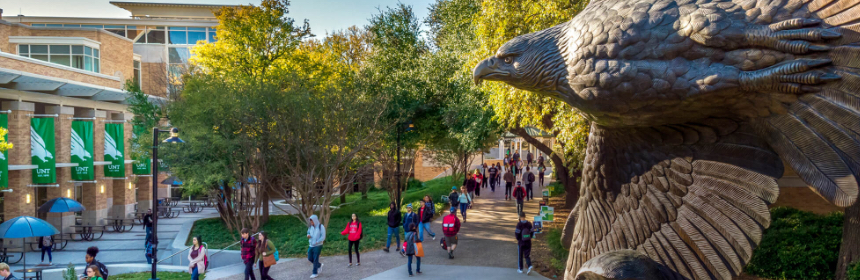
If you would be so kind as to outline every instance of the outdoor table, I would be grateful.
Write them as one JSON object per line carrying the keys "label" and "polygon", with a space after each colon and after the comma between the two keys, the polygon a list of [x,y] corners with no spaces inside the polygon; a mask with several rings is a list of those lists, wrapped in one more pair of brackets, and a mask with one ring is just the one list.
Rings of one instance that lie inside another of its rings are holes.
{"label": "outdoor table", "polygon": [[169,204],[169,206],[176,207],[181,199],[180,197],[172,197],[167,200]]}
{"label": "outdoor table", "polygon": [[158,213],[159,217],[168,218],[173,218],[178,217],[180,211],[178,210],[173,210],[173,207],[167,206],[159,206],[158,209]]}
{"label": "outdoor table", "polygon": [[9,253],[7,248],[3,248],[2,250],[2,254],[0,254],[0,262],[3,262],[9,264],[16,264],[22,260],[23,256],[23,254],[19,255],[19,259],[18,260],[13,262],[11,261],[11,257],[14,257],[14,255]]}
{"label": "outdoor table", "polygon": [[[80,229],[81,231],[77,234],[80,234],[81,240],[90,241],[95,239],[99,239],[103,236],[106,226],[100,225],[75,225],[71,228]],[[94,239],[94,228],[101,228],[100,232],[100,236]],[[74,232],[69,234],[71,239],[74,240]]]}
{"label": "outdoor table", "polygon": [[[35,273],[35,276],[36,275],[34,279],[39,280],[41,280],[42,271],[47,269],[51,269],[58,268],[55,266],[37,266],[39,267],[26,268],[26,273]],[[18,269],[20,270],[16,270],[13,272],[24,273],[25,271],[24,269]]]}
{"label": "outdoor table", "polygon": [[[114,232],[118,232],[120,233],[132,230],[134,226],[134,219],[130,218],[105,218],[104,220],[108,222],[108,224],[110,224],[114,230]],[[127,226],[131,226],[127,229],[126,228]],[[128,223],[124,222],[128,221]]]}
{"label": "outdoor table", "polygon": [[[66,247],[68,243],[68,239],[62,238],[62,236],[58,237],[54,237],[54,239],[53,250],[58,250],[56,251],[62,250]],[[38,239],[35,241],[24,242],[29,246],[32,251],[38,251],[37,248],[39,244]]]}
{"label": "outdoor table", "polygon": [[183,212],[188,213],[198,213],[202,211],[205,204],[201,201],[187,201],[187,206],[183,206],[182,208]]}
{"label": "outdoor table", "polygon": [[143,220],[144,216],[148,213],[144,212],[135,212],[134,215],[134,219],[137,219],[140,224],[143,224]]}

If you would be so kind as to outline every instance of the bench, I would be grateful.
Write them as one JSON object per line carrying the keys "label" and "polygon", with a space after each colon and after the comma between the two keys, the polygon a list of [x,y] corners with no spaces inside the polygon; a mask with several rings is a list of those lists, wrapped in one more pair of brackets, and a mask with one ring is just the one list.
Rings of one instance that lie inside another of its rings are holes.
{"label": "bench", "polygon": [[1,253],[0,254],[0,262],[3,262],[9,264],[16,264],[22,260],[23,256],[23,254],[19,254],[19,258],[18,260],[14,262],[10,260],[15,256],[7,251],[7,248],[3,248]]}
{"label": "bench", "polygon": [[[130,218],[105,218],[106,223],[110,225],[114,230],[114,232],[118,232],[120,233],[132,230],[135,224],[134,219]],[[127,229],[126,228],[127,226],[131,226]]]}
{"label": "bench", "polygon": [[158,216],[164,218],[174,218],[179,216],[180,212],[179,210],[173,210],[173,207],[167,206],[159,206],[158,209]]}
{"label": "bench", "polygon": [[[61,237],[57,238],[56,236],[54,239],[53,250],[58,250],[56,251],[62,250],[66,247],[68,243],[68,239],[65,239]],[[25,242],[29,247],[32,251],[39,251],[37,250],[39,243],[37,238],[36,241],[31,241]]]}
{"label": "bench", "polygon": [[[70,227],[73,227],[77,232],[80,228],[80,232],[69,233],[71,240],[75,240],[74,238],[74,234],[80,234],[81,240],[90,241],[101,238],[106,230],[106,226],[102,225],[74,225]],[[100,232],[99,238],[94,236],[95,230]]]}

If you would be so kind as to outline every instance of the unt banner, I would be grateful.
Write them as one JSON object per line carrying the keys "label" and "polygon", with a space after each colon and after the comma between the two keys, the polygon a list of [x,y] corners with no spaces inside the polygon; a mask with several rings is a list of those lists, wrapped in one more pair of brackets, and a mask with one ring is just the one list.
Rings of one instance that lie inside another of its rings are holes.
{"label": "unt banner", "polygon": [[123,151],[124,153],[124,140],[123,123],[106,123],[105,126],[104,149],[104,160],[110,162],[110,164],[105,166],[104,171],[106,177],[125,177],[125,167]]}
{"label": "unt banner", "polygon": [[72,172],[71,174],[72,180],[81,181],[90,181],[95,180],[94,173],[94,146],[93,142],[94,136],[94,124],[90,121],[73,121],[71,127],[71,146],[70,144],[71,163],[78,163],[78,167],[72,167]]}
{"label": "unt banner", "polygon": [[34,184],[52,184],[56,183],[56,161],[54,155],[55,151],[54,118],[33,118],[31,121],[31,160],[32,164],[37,166],[32,173],[32,180]]}
{"label": "unt banner", "polygon": [[138,175],[149,175],[151,174],[150,167],[150,163],[151,159],[145,158],[135,162],[133,165],[133,174]]}
{"label": "unt banner", "polygon": [[[8,188],[8,151],[0,153],[0,188]],[[0,127],[8,130],[8,114],[0,114]],[[7,133],[6,138],[8,142],[8,135]]]}

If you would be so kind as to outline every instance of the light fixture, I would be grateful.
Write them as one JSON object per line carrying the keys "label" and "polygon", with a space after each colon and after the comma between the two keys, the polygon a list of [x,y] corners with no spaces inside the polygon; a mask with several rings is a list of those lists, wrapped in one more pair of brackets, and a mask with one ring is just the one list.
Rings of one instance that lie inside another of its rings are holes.
{"label": "light fixture", "polygon": [[163,142],[166,143],[186,143],[181,139],[180,139],[178,135],[179,133],[179,129],[174,127],[175,128],[171,128],[170,133],[170,137],[164,140]]}
{"label": "light fixture", "polygon": [[133,185],[130,181],[128,184],[128,189],[131,190],[132,190],[133,186]]}
{"label": "light fixture", "polygon": [[72,198],[72,196],[71,189],[67,189],[67,196],[68,198]]}
{"label": "light fixture", "polygon": [[104,185],[101,185],[100,189],[100,193],[104,193],[105,191]]}
{"label": "light fixture", "polygon": [[26,202],[27,204],[31,203],[31,196],[30,194],[26,194]]}

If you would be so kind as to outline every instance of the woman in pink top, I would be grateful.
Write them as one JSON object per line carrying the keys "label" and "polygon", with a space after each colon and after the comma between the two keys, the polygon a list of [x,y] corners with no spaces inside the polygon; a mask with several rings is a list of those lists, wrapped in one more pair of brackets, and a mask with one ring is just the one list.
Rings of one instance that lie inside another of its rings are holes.
{"label": "woman in pink top", "polygon": [[348,267],[352,267],[352,254],[353,246],[355,247],[355,251],[357,264],[355,265],[360,265],[359,243],[362,236],[362,226],[356,214],[353,212],[351,221],[347,223],[346,228],[340,233],[343,235],[347,235],[348,241],[349,263]]}

